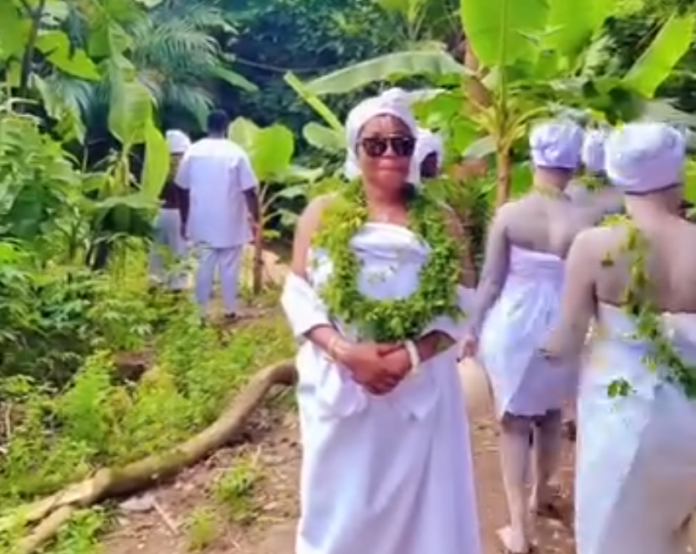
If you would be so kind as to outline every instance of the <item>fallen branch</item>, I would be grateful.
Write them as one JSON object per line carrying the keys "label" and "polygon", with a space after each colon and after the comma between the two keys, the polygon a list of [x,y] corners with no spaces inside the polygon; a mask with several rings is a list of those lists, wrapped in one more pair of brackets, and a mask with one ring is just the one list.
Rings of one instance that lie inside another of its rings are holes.
{"label": "fallen branch", "polygon": [[77,511],[77,507],[68,505],[64,506],[53,512],[36,526],[30,535],[21,539],[15,547],[13,554],[31,554],[38,550],[39,548],[54,537],[62,526],[69,521],[73,514]]}
{"label": "fallen branch", "polygon": [[240,433],[248,417],[262,402],[270,390],[276,385],[291,386],[296,382],[296,371],[293,361],[283,361],[267,367],[257,372],[216,421],[207,428],[187,441],[165,452],[149,456],[120,468],[107,468],[98,470],[93,476],[79,483],[71,485],[48,497],[13,510],[14,514],[0,518],[0,533],[40,522],[32,533],[18,544],[18,554],[31,554],[53,537],[63,523],[68,520],[75,510],[89,507],[106,499],[135,493],[180,472],[184,468],[195,464],[223,446]]}

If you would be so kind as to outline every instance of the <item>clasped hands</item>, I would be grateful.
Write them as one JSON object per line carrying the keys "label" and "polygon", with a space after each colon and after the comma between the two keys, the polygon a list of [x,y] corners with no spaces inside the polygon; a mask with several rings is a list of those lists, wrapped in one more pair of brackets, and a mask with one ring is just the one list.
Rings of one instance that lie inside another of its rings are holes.
{"label": "clasped hands", "polygon": [[369,392],[375,395],[384,395],[392,391],[411,371],[411,362],[408,352],[403,344],[397,343],[383,344],[385,343],[363,342],[359,343],[341,343],[332,354],[337,361],[349,370],[354,381],[362,386]]}

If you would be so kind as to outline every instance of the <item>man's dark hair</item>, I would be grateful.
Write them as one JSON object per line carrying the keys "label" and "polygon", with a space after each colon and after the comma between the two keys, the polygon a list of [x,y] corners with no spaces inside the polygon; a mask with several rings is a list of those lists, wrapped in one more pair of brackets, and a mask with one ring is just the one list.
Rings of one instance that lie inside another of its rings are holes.
{"label": "man's dark hair", "polygon": [[207,129],[210,134],[221,135],[226,134],[230,123],[229,117],[225,111],[221,110],[214,110],[208,115],[207,122]]}

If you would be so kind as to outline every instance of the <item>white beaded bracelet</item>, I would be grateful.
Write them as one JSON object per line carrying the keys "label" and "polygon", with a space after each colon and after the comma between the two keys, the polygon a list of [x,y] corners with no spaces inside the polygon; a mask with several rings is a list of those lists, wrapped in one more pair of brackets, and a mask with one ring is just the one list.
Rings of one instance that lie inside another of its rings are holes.
{"label": "white beaded bracelet", "polygon": [[411,366],[411,370],[410,370],[412,374],[416,374],[420,371],[421,361],[420,356],[417,348],[414,342],[410,340],[406,340],[404,344],[408,354]]}

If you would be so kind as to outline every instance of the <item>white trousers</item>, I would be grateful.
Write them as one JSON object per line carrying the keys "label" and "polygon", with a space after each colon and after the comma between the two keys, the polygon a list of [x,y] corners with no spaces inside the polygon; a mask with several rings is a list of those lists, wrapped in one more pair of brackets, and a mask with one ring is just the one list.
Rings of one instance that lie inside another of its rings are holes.
{"label": "white trousers", "polygon": [[172,265],[180,265],[185,257],[187,252],[186,245],[181,235],[181,224],[180,213],[178,209],[168,209],[162,208],[159,213],[154,224],[155,235],[149,258],[149,275],[152,282],[163,285],[170,290],[183,290],[187,283],[187,272],[179,268],[170,269]]}
{"label": "white trousers", "polygon": [[216,270],[219,271],[225,314],[234,314],[237,310],[237,297],[243,250],[242,246],[227,248],[213,248],[205,244],[197,244],[196,249],[198,260],[198,267],[196,276],[195,291],[196,301],[204,312],[212,296]]}

